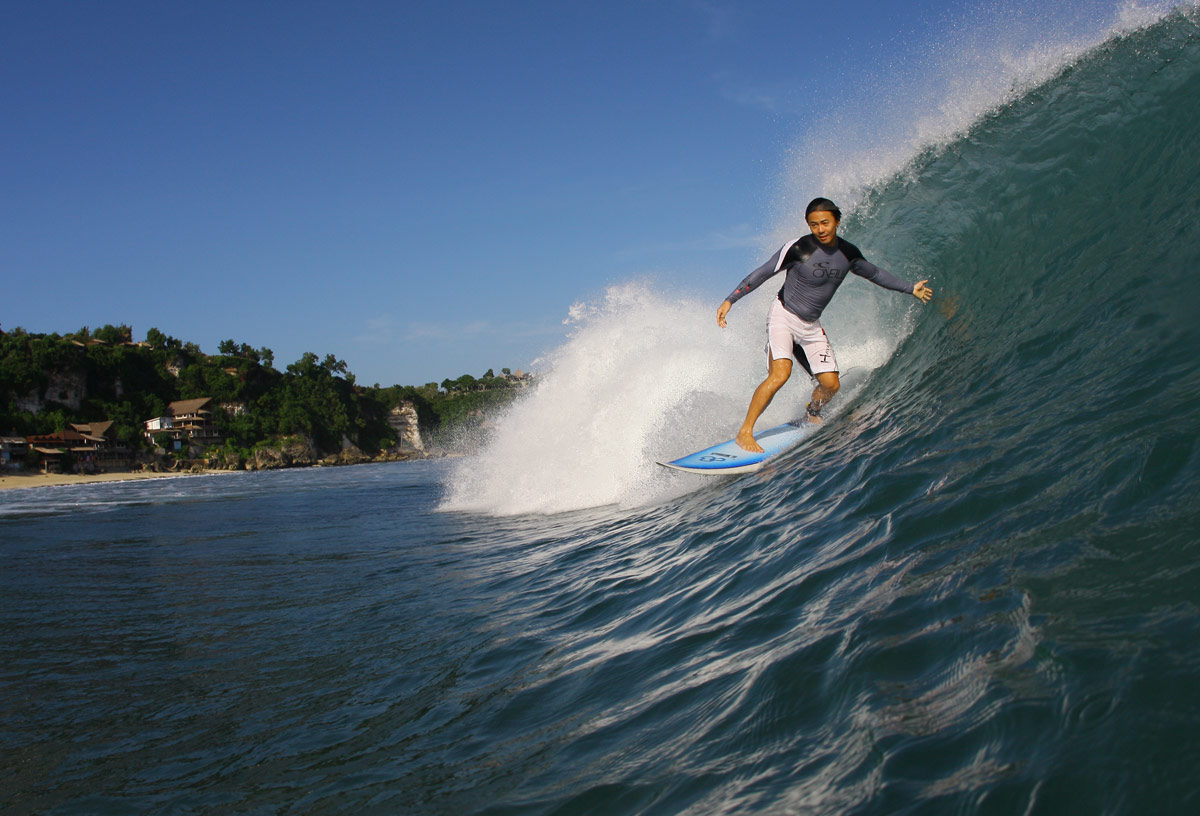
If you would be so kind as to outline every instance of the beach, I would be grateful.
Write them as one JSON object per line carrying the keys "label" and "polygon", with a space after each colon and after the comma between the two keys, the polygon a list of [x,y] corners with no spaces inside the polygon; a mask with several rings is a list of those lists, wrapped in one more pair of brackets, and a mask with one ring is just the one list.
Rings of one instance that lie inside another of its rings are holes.
{"label": "beach", "polygon": [[[70,474],[54,473],[50,474],[23,472],[10,472],[0,477],[0,490],[21,489],[106,482],[190,476],[199,474],[192,472],[117,471],[93,474]],[[203,473],[229,472],[212,470]]]}

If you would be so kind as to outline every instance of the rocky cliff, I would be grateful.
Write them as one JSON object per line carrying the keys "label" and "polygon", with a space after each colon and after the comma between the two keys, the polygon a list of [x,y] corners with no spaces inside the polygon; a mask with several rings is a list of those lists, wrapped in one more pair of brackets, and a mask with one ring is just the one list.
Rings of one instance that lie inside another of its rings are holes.
{"label": "rocky cliff", "polygon": [[56,403],[75,411],[79,410],[84,400],[88,398],[87,381],[87,372],[81,368],[69,368],[48,373],[45,388],[34,388],[26,394],[17,397],[14,402],[17,411],[26,411],[36,414],[46,410],[49,403]]}
{"label": "rocky cliff", "polygon": [[312,441],[305,437],[291,437],[279,441],[277,444],[259,446],[254,450],[252,458],[246,461],[244,466],[246,470],[266,470],[315,465],[319,460],[319,455]]}
{"label": "rocky cliff", "polygon": [[397,448],[401,450],[406,449],[423,453],[425,447],[420,433],[418,415],[415,407],[412,402],[404,401],[390,411],[388,418],[388,424],[397,435]]}

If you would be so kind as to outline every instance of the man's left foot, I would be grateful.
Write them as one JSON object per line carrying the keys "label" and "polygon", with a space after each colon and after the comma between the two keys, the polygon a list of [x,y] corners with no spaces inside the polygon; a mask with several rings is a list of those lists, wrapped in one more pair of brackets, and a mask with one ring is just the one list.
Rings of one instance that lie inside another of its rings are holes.
{"label": "man's left foot", "polygon": [[753,437],[752,431],[748,430],[741,430],[735,438],[736,443],[746,451],[760,453],[764,450],[760,444]]}

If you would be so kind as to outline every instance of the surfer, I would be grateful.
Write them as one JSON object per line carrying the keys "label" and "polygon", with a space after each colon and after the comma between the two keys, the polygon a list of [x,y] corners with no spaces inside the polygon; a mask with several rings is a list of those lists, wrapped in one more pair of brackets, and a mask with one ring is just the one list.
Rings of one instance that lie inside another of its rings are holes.
{"label": "surfer", "polygon": [[748,451],[763,451],[753,436],[754,424],[790,376],[794,357],[817,382],[805,412],[810,422],[821,422],[820,410],[840,389],[837,358],[818,319],[849,271],[885,288],[911,295],[926,303],[933,296],[925,280],[911,284],[866,261],[857,247],[836,235],[842,212],[830,199],[818,197],[807,205],[805,218],[811,233],[785,245],[763,264],[748,275],[719,307],[716,320],[721,328],[726,328],[726,316],[734,303],[782,270],[786,272],[784,283],[770,309],[767,322],[768,375],[753,394],[745,420],[736,437],[737,444]]}

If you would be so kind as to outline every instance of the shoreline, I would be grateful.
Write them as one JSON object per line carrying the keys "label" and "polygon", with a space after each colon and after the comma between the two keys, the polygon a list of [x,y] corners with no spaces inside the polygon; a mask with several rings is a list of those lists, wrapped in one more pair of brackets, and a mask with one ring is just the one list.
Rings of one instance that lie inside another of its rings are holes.
{"label": "shoreline", "polygon": [[174,472],[128,471],[91,474],[48,474],[8,473],[0,477],[0,491],[107,482],[152,479],[172,478],[233,472],[222,470],[206,470],[199,472]]}
{"label": "shoreline", "polygon": [[[258,472],[236,469],[206,468],[202,470],[166,471],[121,471],[91,474],[46,474],[40,473],[6,472],[0,476],[0,492],[14,490],[108,482],[187,477],[250,472]],[[339,464],[325,464],[317,463],[279,468],[263,468],[258,470],[280,470],[303,469],[314,467],[344,467],[356,464],[380,464],[389,461],[414,461],[418,459],[441,458],[460,455],[442,453],[435,456],[426,456],[415,459],[376,460]]]}

